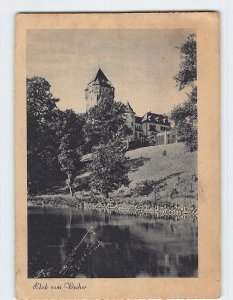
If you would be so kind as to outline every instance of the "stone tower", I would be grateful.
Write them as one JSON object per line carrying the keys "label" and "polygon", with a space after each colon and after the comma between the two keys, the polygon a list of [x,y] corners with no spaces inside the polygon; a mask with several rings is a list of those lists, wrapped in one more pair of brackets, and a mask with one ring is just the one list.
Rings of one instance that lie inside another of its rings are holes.
{"label": "stone tower", "polygon": [[109,97],[113,99],[114,99],[114,93],[115,89],[112,84],[108,79],[100,68],[99,68],[97,72],[93,78],[88,84],[86,89],[85,90],[86,109],[87,113],[89,109],[97,104],[100,99],[105,97]]}

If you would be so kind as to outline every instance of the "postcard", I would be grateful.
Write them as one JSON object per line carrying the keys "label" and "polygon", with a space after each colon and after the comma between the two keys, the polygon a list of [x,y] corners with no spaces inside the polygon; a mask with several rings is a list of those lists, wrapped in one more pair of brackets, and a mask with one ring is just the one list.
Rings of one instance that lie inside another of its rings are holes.
{"label": "postcard", "polygon": [[16,287],[17,299],[101,299],[220,298],[220,184],[219,131],[219,14],[214,12],[127,13],[18,14],[16,20],[16,92],[15,109],[16,205]]}

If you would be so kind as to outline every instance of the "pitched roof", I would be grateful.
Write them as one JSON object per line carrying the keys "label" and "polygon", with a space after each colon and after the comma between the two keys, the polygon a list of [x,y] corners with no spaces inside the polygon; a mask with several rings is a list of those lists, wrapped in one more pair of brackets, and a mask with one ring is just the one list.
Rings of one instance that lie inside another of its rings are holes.
{"label": "pitched roof", "polygon": [[135,123],[141,123],[142,119],[142,117],[136,116],[135,117]]}
{"label": "pitched roof", "polygon": [[142,118],[142,119],[141,123],[145,122],[152,123],[161,124],[169,126],[170,124],[169,120],[168,122],[168,117],[165,115],[152,113],[150,112],[146,113]]}
{"label": "pitched roof", "polygon": [[100,84],[101,85],[113,87],[112,83],[108,79],[101,69],[99,68],[97,72],[92,79],[88,84],[92,83],[96,84]]}
{"label": "pitched roof", "polygon": [[126,107],[126,112],[130,112],[135,114],[135,113],[130,105],[128,101],[127,100]]}

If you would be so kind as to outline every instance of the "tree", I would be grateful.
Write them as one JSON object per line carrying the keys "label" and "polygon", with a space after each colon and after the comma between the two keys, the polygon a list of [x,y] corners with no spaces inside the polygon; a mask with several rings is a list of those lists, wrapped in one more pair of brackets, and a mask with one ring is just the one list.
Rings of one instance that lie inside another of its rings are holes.
{"label": "tree", "polygon": [[77,171],[80,166],[81,159],[82,155],[82,153],[81,149],[77,147],[77,140],[75,135],[69,134],[65,134],[61,139],[61,143],[59,147],[58,161],[59,161],[61,168],[61,170],[65,172],[67,175],[67,184],[69,188],[71,196],[72,195],[73,197],[72,180],[72,176],[74,175],[75,171]]}
{"label": "tree", "polygon": [[145,142],[149,144],[150,145],[156,145],[157,141],[157,136],[156,132],[152,132],[150,136],[149,134],[145,139]]}
{"label": "tree", "polygon": [[54,98],[50,90],[51,86],[46,79],[39,77],[34,77],[27,80],[27,137],[28,143],[27,147],[28,151],[28,192],[33,193],[42,192],[61,181],[64,177],[63,172],[67,173],[68,179],[68,185],[72,190],[72,176],[80,166],[80,161],[84,144],[84,137],[83,128],[85,121],[84,115],[78,115],[72,110],[68,110],[62,111],[57,108],[56,104],[59,100]]}
{"label": "tree", "polygon": [[106,144],[102,144],[94,147],[93,158],[90,168],[91,172],[92,172],[91,185],[92,190],[96,190],[101,192],[107,198],[109,198],[109,193],[113,191],[118,189],[122,185],[128,184],[128,179],[127,170],[125,164],[125,160],[126,144],[122,143],[122,141],[118,141],[112,142],[110,141]]}
{"label": "tree", "polygon": [[197,76],[196,46],[196,38],[195,34],[190,34],[183,45],[179,48],[180,52],[181,60],[178,73],[174,77],[175,81],[179,91],[185,88],[191,88],[191,91],[187,93],[187,98],[181,105],[175,106],[171,112],[171,118],[175,123],[175,130],[180,141],[185,143],[186,147],[191,151],[196,151],[198,146],[197,129],[197,88],[196,84]]}
{"label": "tree", "polygon": [[37,193],[45,190],[56,182],[61,175],[57,159],[57,151],[59,143],[56,133],[56,122],[57,108],[56,104],[60,99],[54,98],[50,90],[51,86],[45,78],[38,77],[27,78],[26,85],[27,83],[27,159],[28,193]]}
{"label": "tree", "polygon": [[76,137],[76,142],[74,143],[79,146],[83,146],[85,142],[85,138],[83,129],[86,121],[86,117],[85,114],[79,114],[75,113],[73,109],[68,109],[64,111],[58,110],[57,113],[57,134],[60,139],[66,134],[69,134]]}
{"label": "tree", "polygon": [[186,101],[182,104],[175,107],[174,108],[171,113],[171,118],[175,121],[176,127],[175,125],[175,129],[180,141],[185,143],[185,144],[191,152],[197,150],[197,143],[198,145],[197,136],[197,89],[195,86],[188,95],[188,97]]}
{"label": "tree", "polygon": [[82,114],[77,114],[72,110],[58,111],[58,129],[57,133],[61,142],[59,148],[58,160],[62,171],[66,173],[67,177],[67,184],[69,188],[71,195],[73,195],[73,190],[72,186],[75,173],[81,168],[81,157],[82,157],[85,140],[84,137],[83,127],[85,123],[85,116]]}
{"label": "tree", "polygon": [[174,79],[179,90],[181,90],[188,86],[194,86],[197,79],[197,67],[196,46],[196,35],[194,34],[190,34],[187,38],[183,45],[181,47],[177,47],[180,51],[180,57],[181,61],[179,65],[179,69],[178,73],[174,76]]}
{"label": "tree", "polygon": [[116,133],[124,139],[130,133],[128,128],[125,123],[126,118],[125,117],[126,106],[122,102],[117,102],[110,98],[104,98],[99,100],[98,104],[91,108],[88,112],[86,123],[84,127],[84,131],[86,135],[87,141],[91,146],[95,146],[101,144],[105,144],[109,142],[107,141],[113,140]]}
{"label": "tree", "polygon": [[38,123],[44,123],[49,120],[51,120],[51,112],[55,109],[57,108],[56,103],[60,100],[58,99],[53,97],[53,96],[50,90],[51,87],[49,83],[46,79],[39,77],[34,76],[36,77],[28,78],[27,79],[27,107],[28,119],[32,118],[36,119]]}
{"label": "tree", "polygon": [[88,140],[92,147],[92,162],[90,165],[90,170],[92,174],[91,179],[91,188],[104,194],[107,199],[110,192],[117,189],[123,184],[127,184],[128,180],[127,170],[125,166],[125,154],[127,145],[126,141],[129,130],[125,123],[126,117],[125,119],[126,106],[120,102],[116,102],[110,98],[104,98],[99,101],[97,105],[90,109],[88,113],[87,120],[85,127],[85,130]]}

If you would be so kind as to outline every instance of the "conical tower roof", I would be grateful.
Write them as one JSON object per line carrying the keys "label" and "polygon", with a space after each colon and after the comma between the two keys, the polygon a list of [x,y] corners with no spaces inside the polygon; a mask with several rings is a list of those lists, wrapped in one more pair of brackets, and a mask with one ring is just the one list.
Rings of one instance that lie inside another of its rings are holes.
{"label": "conical tower roof", "polygon": [[108,79],[104,73],[101,69],[100,67],[92,79],[88,84],[93,83],[99,84],[101,85],[113,87],[111,82]]}

